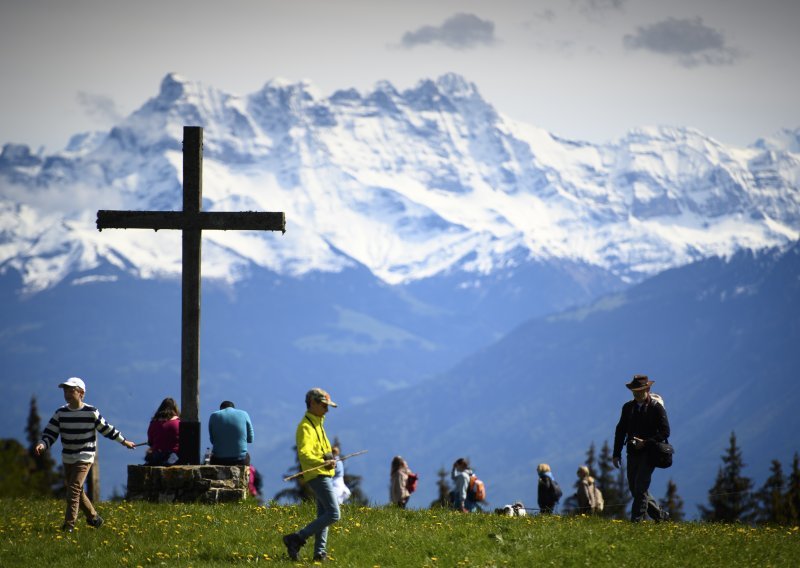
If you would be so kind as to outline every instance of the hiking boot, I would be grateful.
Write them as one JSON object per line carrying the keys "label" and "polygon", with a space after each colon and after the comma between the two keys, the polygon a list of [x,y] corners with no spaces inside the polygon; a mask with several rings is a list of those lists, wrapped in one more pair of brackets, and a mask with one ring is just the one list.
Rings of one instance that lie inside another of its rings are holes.
{"label": "hiking boot", "polygon": [[92,527],[96,528],[100,528],[103,524],[104,523],[104,519],[98,514],[92,519],[87,519],[87,524]]}
{"label": "hiking boot", "polygon": [[287,535],[283,536],[283,541],[287,549],[287,553],[291,560],[295,561],[298,560],[298,554],[300,550],[305,543],[305,539],[296,533],[292,533]]}
{"label": "hiking boot", "polygon": [[668,511],[661,511],[661,515],[659,519],[656,519],[656,523],[665,522],[669,522],[670,520],[670,515]]}
{"label": "hiking boot", "polygon": [[74,527],[64,523],[61,528],[61,531],[67,533],[71,533],[74,531]]}
{"label": "hiking boot", "polygon": [[319,554],[315,554],[313,557],[313,561],[316,562],[323,562],[327,561],[327,553],[322,552],[324,553]]}

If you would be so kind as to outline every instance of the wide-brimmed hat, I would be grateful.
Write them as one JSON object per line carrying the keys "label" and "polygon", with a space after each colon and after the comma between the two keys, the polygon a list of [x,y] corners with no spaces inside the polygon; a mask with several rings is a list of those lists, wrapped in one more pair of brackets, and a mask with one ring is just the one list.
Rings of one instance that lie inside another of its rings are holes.
{"label": "wide-brimmed hat", "polygon": [[70,387],[76,387],[80,389],[85,393],[86,392],[86,388],[85,384],[83,380],[77,377],[72,377],[64,381],[58,385],[59,388]]}
{"label": "wide-brimmed hat", "polygon": [[626,383],[626,387],[631,390],[634,391],[642,390],[650,387],[655,381],[649,379],[647,375],[635,375],[630,383]]}
{"label": "wide-brimmed hat", "polygon": [[338,405],[332,401],[330,396],[327,392],[320,388],[313,388],[307,392],[306,397],[306,402],[310,403],[311,400],[334,407],[337,407]]}

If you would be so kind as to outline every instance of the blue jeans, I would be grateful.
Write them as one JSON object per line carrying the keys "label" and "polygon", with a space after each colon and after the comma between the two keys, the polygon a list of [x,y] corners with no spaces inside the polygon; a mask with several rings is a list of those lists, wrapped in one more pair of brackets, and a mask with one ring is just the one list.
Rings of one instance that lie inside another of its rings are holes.
{"label": "blue jeans", "polygon": [[297,533],[304,539],[315,536],[314,555],[319,556],[326,554],[327,535],[329,526],[340,519],[340,511],[338,501],[333,490],[332,477],[318,476],[308,482],[308,486],[312,489],[316,497],[317,511],[317,517]]}
{"label": "blue jeans", "polygon": [[662,520],[662,512],[649,490],[652,474],[655,468],[648,461],[647,452],[643,450],[635,452],[627,452],[627,476],[629,488],[633,498],[631,513],[631,521],[635,522],[642,521],[647,513],[653,520]]}

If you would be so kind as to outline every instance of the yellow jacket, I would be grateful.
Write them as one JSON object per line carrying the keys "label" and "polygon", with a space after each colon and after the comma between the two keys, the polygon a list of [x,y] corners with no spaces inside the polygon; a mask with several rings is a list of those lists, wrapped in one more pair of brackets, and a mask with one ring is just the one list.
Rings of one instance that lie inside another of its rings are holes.
{"label": "yellow jacket", "polygon": [[[324,417],[318,417],[307,411],[303,418],[298,425],[296,433],[296,443],[301,472],[321,465],[326,461],[324,454],[331,454],[332,448],[323,427]],[[302,475],[306,482],[318,476],[334,477],[334,467],[317,469]]]}

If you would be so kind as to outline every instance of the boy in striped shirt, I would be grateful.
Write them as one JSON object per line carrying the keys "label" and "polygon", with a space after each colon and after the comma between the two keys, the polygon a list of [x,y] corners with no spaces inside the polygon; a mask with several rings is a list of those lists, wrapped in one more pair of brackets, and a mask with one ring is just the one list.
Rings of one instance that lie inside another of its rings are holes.
{"label": "boy in striped shirt", "polygon": [[65,479],[67,504],[64,523],[61,529],[67,532],[73,532],[79,508],[83,511],[90,526],[98,528],[103,524],[103,520],[97,512],[83,490],[84,483],[95,458],[96,450],[96,431],[110,439],[116,440],[130,449],[136,447],[134,443],[125,439],[120,432],[105,420],[96,408],[83,402],[86,390],[84,381],[76,377],[72,377],[58,385],[64,392],[64,397],[67,404],[57,409],[44,430],[41,440],[35,448],[37,456],[54,444],[60,434],[62,443],[62,457]]}

